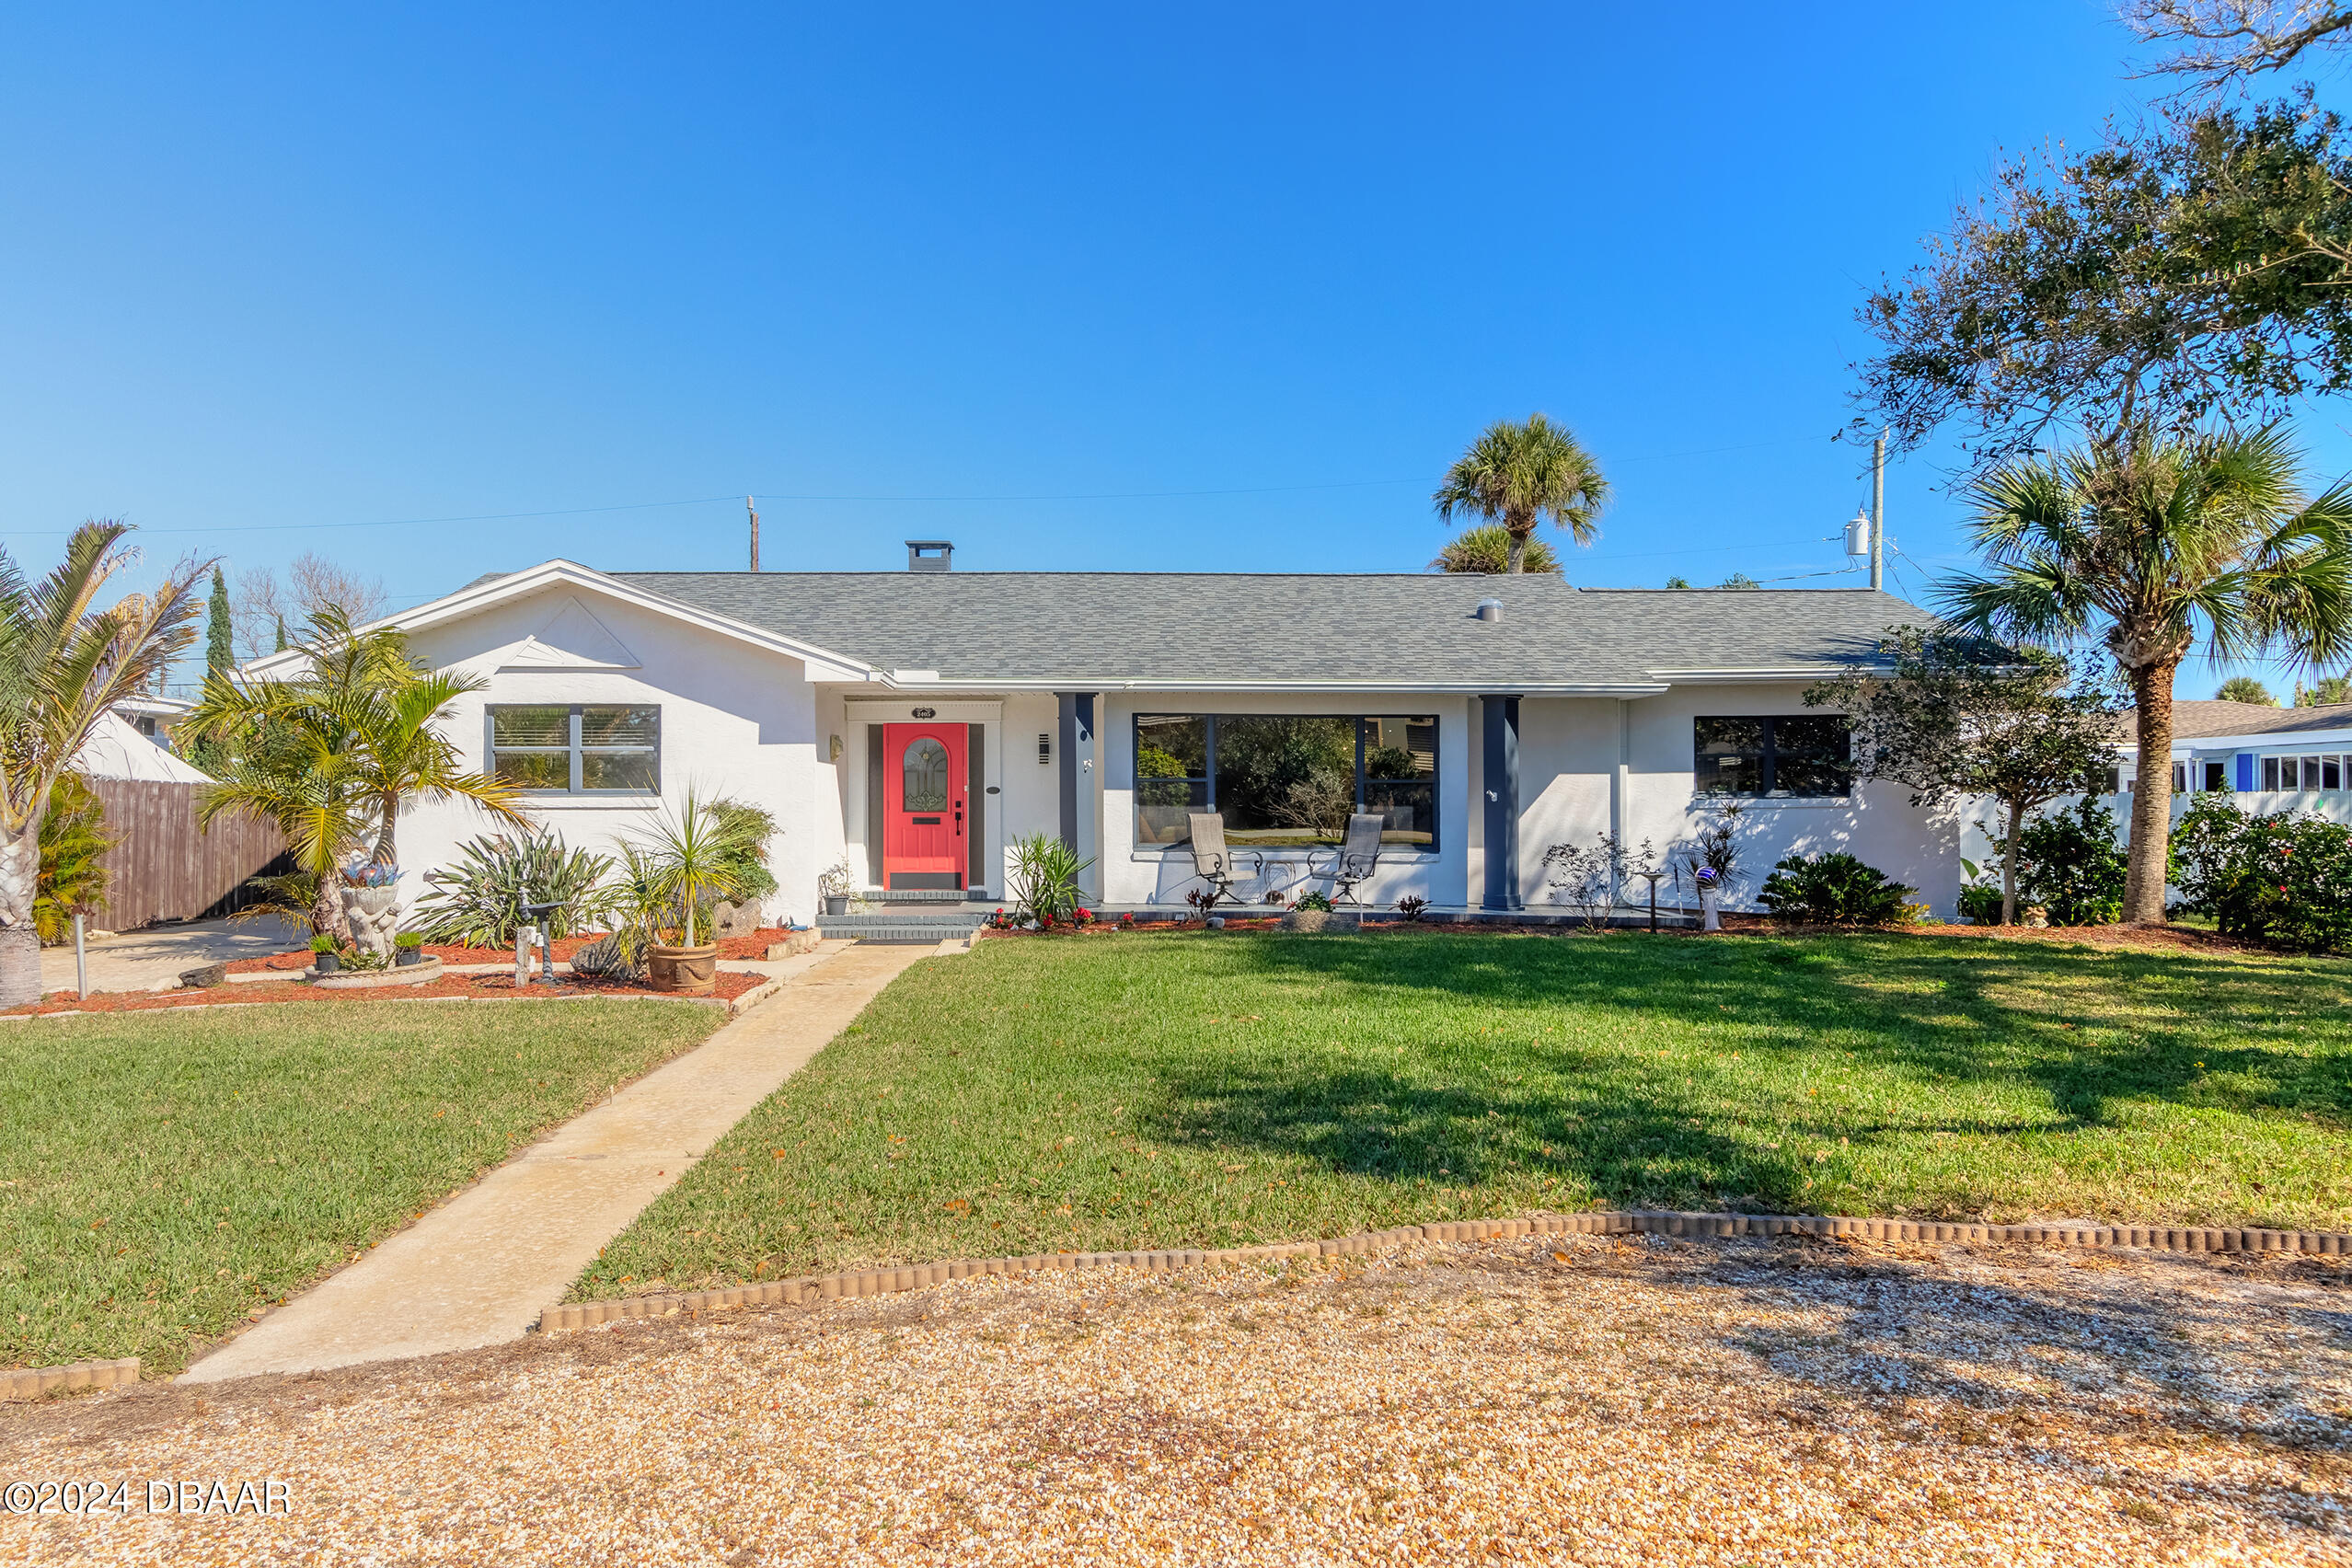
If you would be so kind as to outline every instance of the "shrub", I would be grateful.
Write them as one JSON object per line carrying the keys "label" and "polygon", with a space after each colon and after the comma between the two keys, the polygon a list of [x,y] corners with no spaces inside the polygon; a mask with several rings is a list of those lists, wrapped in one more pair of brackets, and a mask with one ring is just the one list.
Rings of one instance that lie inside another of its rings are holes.
{"label": "shrub", "polygon": [[309,941],[309,950],[315,953],[325,953],[333,952],[338,950],[338,943],[332,934],[319,933],[313,936]]}
{"label": "shrub", "polygon": [[1761,887],[1758,900],[1777,917],[1819,924],[1884,926],[1900,923],[1905,901],[1917,890],[1887,879],[1883,873],[1847,852],[1834,852],[1813,858],[1792,856],[1781,860]]}
{"label": "shrub", "polygon": [[1398,900],[1395,907],[1398,917],[1404,922],[1417,922],[1423,919],[1428,907],[1428,900],[1416,895],[1407,895]]}
{"label": "shrub", "polygon": [[1327,895],[1320,892],[1310,891],[1301,895],[1293,905],[1294,910],[1330,912],[1332,908],[1332,901]]}
{"label": "shrub", "polygon": [[1963,884],[1959,892],[1958,909],[1963,917],[1977,925],[1993,926],[2000,923],[2003,904],[2001,889],[1997,882],[1988,882],[1977,879]]}
{"label": "shrub", "polygon": [[421,949],[424,944],[424,940],[421,934],[416,931],[409,930],[397,933],[394,939],[394,945],[399,949]]}
{"label": "shrub", "polygon": [[2021,908],[2030,904],[2044,907],[2055,926],[2108,925],[2120,919],[2127,859],[2126,849],[2116,842],[2115,818],[2094,797],[2085,796],[2077,811],[2042,818],[2026,825],[2019,835],[2018,880]]}
{"label": "shrub", "polygon": [[74,916],[94,913],[105,901],[111,874],[102,859],[117,841],[106,834],[104,804],[89,783],[80,774],[66,772],[56,778],[40,828],[33,919],[39,941],[53,945],[71,940]]}
{"label": "shrub", "polygon": [[2225,935],[2275,942],[2302,951],[2336,952],[2352,949],[2352,827],[2300,813],[2264,817],[2246,814],[2225,792],[2199,793],[2171,836],[2171,880],[2185,894],[2184,909],[2211,916]]}
{"label": "shrub", "polygon": [[551,939],[593,929],[611,916],[611,899],[602,885],[615,866],[612,859],[582,849],[568,849],[559,836],[550,831],[479,836],[460,847],[454,866],[424,875],[432,891],[417,903],[414,927],[430,941],[470,946],[512,947],[518,928],[525,923],[522,911],[526,890],[532,904],[556,903],[546,922]]}
{"label": "shrub", "polygon": [[766,864],[767,845],[779,831],[773,813],[756,805],[728,797],[710,801],[703,810],[718,832],[719,858],[725,862],[737,888],[732,901],[740,905],[757,905],[777,892],[779,884]]}

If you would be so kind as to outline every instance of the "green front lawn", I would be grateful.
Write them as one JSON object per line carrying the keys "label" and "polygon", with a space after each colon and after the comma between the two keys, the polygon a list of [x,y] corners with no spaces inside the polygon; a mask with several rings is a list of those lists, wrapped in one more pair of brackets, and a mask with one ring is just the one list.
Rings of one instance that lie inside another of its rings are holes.
{"label": "green front lawn", "polygon": [[184,1366],[191,1348],[340,1265],[535,1137],[709,1032],[721,1020],[710,1008],[607,1002],[441,1005],[366,1001],[40,1019],[0,1026],[0,1367],[138,1355],[157,1371]]}
{"label": "green front lawn", "polygon": [[2204,956],[1965,938],[1443,934],[1388,931],[1355,936],[1113,935],[986,942],[971,956],[917,966],[611,1246],[577,1287],[583,1297],[907,1261],[1047,1251],[1243,1244],[1415,1221],[1598,1205],[2259,1224],[2295,1228],[2352,1228],[2352,962]]}

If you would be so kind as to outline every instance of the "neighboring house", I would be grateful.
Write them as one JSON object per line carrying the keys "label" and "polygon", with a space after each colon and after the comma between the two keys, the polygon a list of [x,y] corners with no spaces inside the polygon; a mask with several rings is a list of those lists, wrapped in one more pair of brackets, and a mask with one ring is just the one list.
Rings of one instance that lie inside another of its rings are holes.
{"label": "neighboring house", "polygon": [[[1887,626],[1928,617],[1874,591],[1591,591],[1546,576],[952,572],[946,546],[924,546],[903,573],[600,572],[562,559],[494,577],[387,618],[425,659],[487,680],[457,705],[449,733],[467,763],[526,784],[541,820],[573,844],[603,848],[692,790],[755,801],[777,813],[775,915],[811,918],[820,873],[843,859],[870,889],[1002,901],[1013,840],[1058,832],[1091,859],[1087,890],[1110,906],[1182,906],[1194,882],[1184,818],[1193,810],[1222,811],[1234,842],[1267,857],[1266,892],[1317,886],[1351,807],[1381,813],[1388,838],[1369,901],[1419,895],[1441,910],[1544,905],[1544,849],[1607,832],[1666,851],[1736,801],[1748,891],[1787,852],[1849,848],[1950,911],[1957,895],[1961,822],[1912,809],[1902,787],[1850,785],[1843,721],[1801,702],[1807,683],[1870,656]],[[405,891],[490,823],[468,806],[421,804],[400,824]],[[275,674],[298,655],[280,654],[248,668]]]}
{"label": "neighboring house", "polygon": [[167,751],[177,752],[176,730],[193,706],[190,701],[167,697],[153,696],[123,698],[113,705],[112,711],[137,732]]}
{"label": "neighboring house", "polygon": [[[2196,793],[2215,790],[2233,791],[2245,810],[2264,814],[2303,810],[2340,822],[2352,822],[2352,704],[2291,708],[2217,700],[2176,701],[2172,751],[2173,817],[2176,823]],[[2121,825],[2127,825],[2139,748],[2127,742],[2110,780],[2111,803]],[[2127,714],[2121,733],[2132,733]]]}
{"label": "neighboring house", "polygon": [[176,755],[157,738],[139,727],[140,714],[126,701],[100,716],[73,764],[77,770],[94,778],[201,784],[212,782],[210,777]]}

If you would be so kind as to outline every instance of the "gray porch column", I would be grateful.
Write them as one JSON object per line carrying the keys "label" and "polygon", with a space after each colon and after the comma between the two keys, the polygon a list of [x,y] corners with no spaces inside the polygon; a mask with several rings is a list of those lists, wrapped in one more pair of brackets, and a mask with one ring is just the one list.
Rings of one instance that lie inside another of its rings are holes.
{"label": "gray porch column", "polygon": [[1074,852],[1080,849],[1080,813],[1084,799],[1080,788],[1080,761],[1093,742],[1095,698],[1093,693],[1058,693],[1059,717],[1057,745],[1059,798],[1058,834]]}
{"label": "gray porch column", "polygon": [[1525,907],[1520,892],[1518,853],[1519,793],[1518,783],[1519,698],[1515,695],[1487,695],[1481,699],[1483,721],[1482,781],[1484,793],[1485,890],[1482,908],[1492,911],[1518,911]]}

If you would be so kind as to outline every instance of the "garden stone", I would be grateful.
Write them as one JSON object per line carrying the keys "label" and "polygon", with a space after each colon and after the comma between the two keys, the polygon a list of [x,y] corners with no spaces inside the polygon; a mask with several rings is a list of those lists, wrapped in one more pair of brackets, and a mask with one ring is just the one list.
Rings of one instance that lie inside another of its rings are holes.
{"label": "garden stone", "polygon": [[183,971],[177,976],[183,988],[209,988],[226,983],[227,970],[225,963],[216,963]]}
{"label": "garden stone", "polygon": [[1332,922],[1332,913],[1326,910],[1315,909],[1298,909],[1290,911],[1282,917],[1279,924],[1283,930],[1309,933],[1322,932]]}

